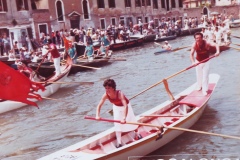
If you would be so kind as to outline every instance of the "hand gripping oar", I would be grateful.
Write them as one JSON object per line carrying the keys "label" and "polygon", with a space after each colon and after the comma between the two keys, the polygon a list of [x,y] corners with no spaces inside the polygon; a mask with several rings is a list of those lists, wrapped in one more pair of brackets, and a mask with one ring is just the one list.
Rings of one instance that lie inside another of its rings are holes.
{"label": "hand gripping oar", "polygon": [[[166,78],[165,78],[162,80],[154,84],[146,89],[135,95],[128,100],[130,100],[145,92],[154,87],[160,84],[161,83],[165,82],[164,81],[169,79],[177,75],[190,69],[196,66],[209,60],[217,56],[214,55],[204,60],[190,66],[170,76]],[[109,110],[108,113],[112,113],[113,111],[114,110]]]}
{"label": "hand gripping oar", "polygon": [[[217,136],[225,138],[229,138],[236,139],[240,140],[240,137],[227,135],[215,133],[208,132],[195,130],[183,128],[177,127],[172,127],[164,125],[164,126],[150,124],[148,123],[141,123],[129,122],[124,123],[127,124],[137,125],[153,127],[160,129],[165,128],[172,130],[175,130],[189,132],[203,134],[214,136]],[[117,120],[107,119],[103,118],[97,119],[94,117],[86,116],[83,118],[87,119],[99,121],[111,122],[114,123],[114,122],[117,123],[121,123],[121,121]]]}

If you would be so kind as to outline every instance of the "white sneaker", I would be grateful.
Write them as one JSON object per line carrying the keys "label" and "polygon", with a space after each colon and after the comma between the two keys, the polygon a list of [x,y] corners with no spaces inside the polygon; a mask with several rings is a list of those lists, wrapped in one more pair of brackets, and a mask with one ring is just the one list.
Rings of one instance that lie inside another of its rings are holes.
{"label": "white sneaker", "polygon": [[202,91],[202,94],[205,96],[207,96],[207,92],[206,91]]}

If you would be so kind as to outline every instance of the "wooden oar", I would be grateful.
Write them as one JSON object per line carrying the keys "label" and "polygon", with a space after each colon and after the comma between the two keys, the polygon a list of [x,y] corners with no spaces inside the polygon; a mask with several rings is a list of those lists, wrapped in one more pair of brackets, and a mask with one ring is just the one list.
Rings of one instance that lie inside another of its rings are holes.
{"label": "wooden oar", "polygon": [[177,127],[175,127],[163,126],[168,129],[175,130],[183,131],[196,133],[209,135],[214,136],[216,136],[224,138],[228,138],[240,140],[240,137],[227,135],[215,133],[208,132],[195,130],[183,128]]}
{"label": "wooden oar", "polygon": [[[150,124],[148,123],[142,123],[128,122],[124,123],[126,124],[130,124],[134,125],[147,126],[152,127],[159,128],[159,129],[163,127],[168,129],[175,130],[183,131],[187,132],[191,132],[196,133],[209,135],[213,136],[217,136],[225,138],[237,139],[240,140],[240,137],[235,136],[231,136],[227,135],[214,133],[201,131],[189,129],[177,127],[163,126]],[[86,116],[83,118],[87,119],[99,121],[111,122],[114,123],[120,123],[122,122],[117,120],[107,119],[103,118],[97,119],[94,117]]]}
{"label": "wooden oar", "polygon": [[236,38],[240,38],[240,36],[235,36],[231,35],[231,36]]}
{"label": "wooden oar", "polygon": [[[204,60],[190,66],[170,76],[166,78],[165,78],[162,80],[154,84],[146,89],[135,95],[128,100],[130,100],[145,92],[154,87],[160,84],[161,83],[163,83],[163,81],[167,80],[177,75],[190,69],[196,66],[209,60],[215,57],[215,55],[212,56]],[[113,110],[109,110],[108,113],[112,114]]]}
{"label": "wooden oar", "polygon": [[113,61],[127,61],[127,59],[125,58],[111,58],[108,60]]}
{"label": "wooden oar", "polygon": [[231,46],[228,47],[231,48],[232,48],[236,50],[240,51],[240,48],[236,48]]}
{"label": "wooden oar", "polygon": [[172,75],[168,77],[163,80],[160,81],[156,83],[144,90],[137,94],[131,98],[128,100],[130,100],[145,92],[150,89],[158,85],[164,81],[165,80],[167,80],[177,75],[190,69],[196,66],[209,60],[215,57],[215,55],[212,56],[204,60],[190,66]]}
{"label": "wooden oar", "polygon": [[174,116],[166,115],[142,115],[139,117],[185,117],[187,116],[178,115]]}
{"label": "wooden oar", "polygon": [[191,47],[192,46],[187,46],[178,48],[172,50],[172,52],[175,52],[179,50]]}
{"label": "wooden oar", "polygon": [[[108,119],[104,118],[97,119],[94,117],[89,116],[85,116],[84,119],[96,120],[97,121],[103,121],[110,122],[115,123],[113,122],[117,123],[121,123],[121,121],[117,120]],[[144,123],[130,122],[125,122],[127,123],[123,123],[126,124],[138,125],[145,126],[154,127],[158,128],[162,128],[163,126],[154,125],[152,124]]]}
{"label": "wooden oar", "polygon": [[156,45],[162,46],[160,43],[154,42]]}
{"label": "wooden oar", "polygon": [[41,83],[46,84],[44,83],[58,84],[74,84],[87,85],[91,85],[95,83],[93,82],[55,82],[47,81],[45,82],[38,82],[36,83]]}
{"label": "wooden oar", "polygon": [[238,44],[230,43],[238,46],[240,46],[240,44]]}
{"label": "wooden oar", "polygon": [[[76,66],[86,68],[99,70],[102,68],[93,67],[81,65],[76,64],[72,64],[72,66]],[[64,64],[63,62],[62,64]]]}

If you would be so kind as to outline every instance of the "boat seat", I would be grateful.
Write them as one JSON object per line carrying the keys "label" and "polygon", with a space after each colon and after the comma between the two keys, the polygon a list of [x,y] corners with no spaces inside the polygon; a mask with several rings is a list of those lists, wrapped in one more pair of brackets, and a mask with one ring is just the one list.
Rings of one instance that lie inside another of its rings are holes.
{"label": "boat seat", "polygon": [[195,91],[193,91],[188,95],[181,100],[179,102],[180,106],[181,104],[185,104],[193,107],[201,107],[202,105],[203,104],[208,100],[215,86],[215,84],[209,84],[209,85],[208,89],[209,87],[208,94],[205,96],[203,95],[201,91],[193,90]]}

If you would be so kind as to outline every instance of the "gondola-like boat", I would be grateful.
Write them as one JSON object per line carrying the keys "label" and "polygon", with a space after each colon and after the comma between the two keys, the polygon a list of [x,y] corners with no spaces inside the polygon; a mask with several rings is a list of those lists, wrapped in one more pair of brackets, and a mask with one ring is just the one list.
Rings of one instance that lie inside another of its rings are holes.
{"label": "gondola-like boat", "polygon": [[161,42],[171,40],[176,39],[177,35],[173,35],[171,36],[159,37],[154,40],[156,42]]}
{"label": "gondola-like boat", "polygon": [[[51,95],[56,92],[60,88],[61,84],[62,83],[56,83],[62,81],[66,78],[69,73],[72,66],[72,65],[71,61],[70,63],[66,63],[66,65],[61,66],[61,73],[60,75],[56,77],[55,74],[55,72],[52,72],[51,76],[46,78],[43,82],[42,80],[41,83],[43,83],[46,90],[42,91],[40,90],[37,92],[36,93],[40,95],[42,97],[47,97]],[[27,105],[27,104],[19,102],[12,101],[6,100],[0,100],[0,114],[13,110],[20,108]],[[36,99],[32,99],[31,101],[37,101]],[[40,75],[44,77],[44,76],[40,74]]]}
{"label": "gondola-like boat", "polygon": [[[112,50],[109,50],[108,56],[106,57],[105,55],[93,56],[95,57],[91,60],[86,59],[88,58],[83,58],[81,55],[77,60],[77,61],[76,65],[73,65],[71,70],[70,73],[71,74],[72,74],[83,71],[92,70],[90,67],[100,67],[108,65],[112,63],[111,58],[112,54]],[[78,66],[79,65],[81,66]],[[81,67],[82,66],[84,67]]]}
{"label": "gondola-like boat", "polygon": [[238,20],[234,20],[233,23],[231,20],[230,24],[230,28],[236,28],[240,27],[240,19],[236,19]]}
{"label": "gondola-like boat", "polygon": [[[211,74],[209,77],[209,86],[208,95],[203,96],[201,91],[195,91],[196,84],[194,84],[185,90],[174,97],[170,100],[158,105],[150,110],[138,116],[138,124],[140,124],[138,130],[142,137],[141,139],[135,140],[131,132],[122,134],[122,142],[123,146],[119,148],[116,148],[116,139],[115,135],[114,128],[109,129],[92,137],[61,150],[41,158],[38,160],[50,160],[61,159],[68,160],[72,159],[77,160],[125,160],[135,156],[139,158],[148,154],[158,149],[166,144],[184,132],[184,129],[189,128],[198,120],[203,113],[206,106],[219,80],[220,76],[216,74]],[[120,122],[101,118],[100,120],[104,121],[113,122]],[[161,131],[161,135],[159,135],[159,129],[161,126],[165,126]],[[96,120],[92,117],[85,117],[85,119],[91,119]],[[179,128],[177,130],[173,128]],[[125,122],[128,123],[132,122]]]}
{"label": "gondola-like boat", "polygon": [[200,28],[195,28],[183,29],[179,32],[177,36],[186,36],[195,34],[197,32],[201,32],[202,28],[203,27],[198,27]]}

